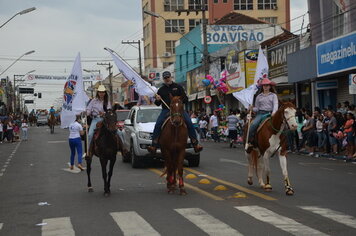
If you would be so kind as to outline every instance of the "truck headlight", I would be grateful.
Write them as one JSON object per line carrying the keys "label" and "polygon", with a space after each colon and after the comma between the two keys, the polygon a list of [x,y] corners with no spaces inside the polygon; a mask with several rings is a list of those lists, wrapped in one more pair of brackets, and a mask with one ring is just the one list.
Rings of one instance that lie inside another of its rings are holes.
{"label": "truck headlight", "polygon": [[141,131],[139,133],[139,137],[142,139],[151,140],[151,134],[149,132],[145,132]]}

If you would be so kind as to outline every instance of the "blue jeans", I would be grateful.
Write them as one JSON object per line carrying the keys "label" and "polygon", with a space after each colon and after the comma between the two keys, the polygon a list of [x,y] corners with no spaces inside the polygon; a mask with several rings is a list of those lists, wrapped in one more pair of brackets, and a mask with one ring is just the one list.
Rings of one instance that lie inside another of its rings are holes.
{"label": "blue jeans", "polygon": [[317,132],[318,140],[318,148],[324,148],[324,147],[326,144],[326,136],[324,132],[325,131],[320,131],[322,132]]}
{"label": "blue jeans", "polygon": [[262,120],[263,119],[270,114],[270,112],[264,111],[259,111],[254,119],[250,125],[249,135],[248,137],[248,141],[252,140],[253,139],[258,128]]}
{"label": "blue jeans", "polygon": [[212,137],[215,143],[216,142],[220,142],[220,138],[218,132],[218,126],[214,127],[211,128],[212,133]]}
{"label": "blue jeans", "polygon": [[90,145],[92,139],[94,134],[94,132],[96,128],[96,124],[104,119],[100,117],[97,117],[92,119],[88,134],[88,140],[89,144],[87,145]]}
{"label": "blue jeans", "polygon": [[79,138],[69,139],[69,145],[71,150],[70,163],[72,165],[74,165],[75,151],[76,150],[77,150],[78,156],[78,164],[81,164],[82,162],[82,144],[80,136]]}
{"label": "blue jeans", "polygon": [[[169,110],[167,109],[162,109],[161,113],[160,114],[157,119],[154,129],[152,139],[152,146],[158,147],[159,146],[157,142],[161,132],[161,128],[164,122],[169,115]],[[183,114],[183,118],[187,126],[188,132],[189,137],[192,139],[197,140],[197,135],[191,120],[189,116],[185,111]]]}
{"label": "blue jeans", "polygon": [[22,139],[24,140],[28,140],[28,130],[22,130]]}

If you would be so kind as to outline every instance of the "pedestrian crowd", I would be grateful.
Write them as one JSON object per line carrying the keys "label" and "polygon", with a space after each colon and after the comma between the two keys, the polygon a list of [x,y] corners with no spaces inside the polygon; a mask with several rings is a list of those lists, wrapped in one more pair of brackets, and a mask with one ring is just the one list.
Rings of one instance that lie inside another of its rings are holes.
{"label": "pedestrian crowd", "polygon": [[28,128],[28,127],[26,119],[21,119],[21,115],[11,114],[7,115],[9,116],[0,116],[0,143],[6,142],[10,143],[18,141],[20,141],[20,134],[22,134],[22,138],[23,140],[27,140],[28,134],[27,136]]}

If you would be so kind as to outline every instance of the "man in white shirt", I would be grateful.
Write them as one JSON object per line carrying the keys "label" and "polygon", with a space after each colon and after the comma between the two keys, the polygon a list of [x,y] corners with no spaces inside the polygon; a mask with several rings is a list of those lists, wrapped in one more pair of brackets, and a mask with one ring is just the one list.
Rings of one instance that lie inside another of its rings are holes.
{"label": "man in white shirt", "polygon": [[220,142],[220,138],[218,134],[218,125],[219,127],[217,113],[215,110],[213,114],[210,118],[210,121],[209,122],[212,134],[212,139],[213,137],[214,142]]}

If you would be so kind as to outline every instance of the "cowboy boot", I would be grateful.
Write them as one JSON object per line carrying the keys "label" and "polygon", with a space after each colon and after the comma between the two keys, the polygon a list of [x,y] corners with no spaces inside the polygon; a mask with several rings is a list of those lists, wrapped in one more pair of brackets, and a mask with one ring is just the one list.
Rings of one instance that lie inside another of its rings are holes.
{"label": "cowboy boot", "polygon": [[195,152],[197,153],[202,151],[203,149],[203,148],[198,142],[196,139],[191,139],[191,142],[193,146]]}
{"label": "cowboy boot", "polygon": [[148,152],[153,155],[155,155],[157,150],[158,140],[153,140],[152,145],[147,147]]}

